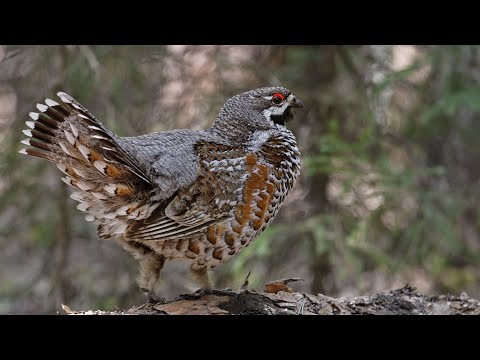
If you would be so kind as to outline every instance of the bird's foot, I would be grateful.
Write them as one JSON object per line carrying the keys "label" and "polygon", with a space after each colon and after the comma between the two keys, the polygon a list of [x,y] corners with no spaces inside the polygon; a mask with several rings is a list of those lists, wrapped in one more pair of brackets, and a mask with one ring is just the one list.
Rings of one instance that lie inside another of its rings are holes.
{"label": "bird's foot", "polygon": [[136,311],[143,310],[148,308],[152,306],[153,304],[147,302],[147,303],[142,304],[138,306],[133,307],[132,309]]}
{"label": "bird's foot", "polygon": [[160,297],[151,291],[150,291],[146,289],[141,289],[145,294],[147,298],[147,303],[143,305],[153,304],[162,303],[162,304],[167,302],[165,298],[161,297]]}

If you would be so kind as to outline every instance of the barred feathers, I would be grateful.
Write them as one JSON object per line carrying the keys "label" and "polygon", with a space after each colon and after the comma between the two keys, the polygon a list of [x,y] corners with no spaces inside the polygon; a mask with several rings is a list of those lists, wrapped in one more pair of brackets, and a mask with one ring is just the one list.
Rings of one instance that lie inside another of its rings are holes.
{"label": "barred feathers", "polygon": [[32,111],[29,115],[33,121],[26,121],[27,129],[22,132],[28,137],[22,143],[31,147],[22,149],[20,153],[41,158],[56,163],[58,168],[64,175],[62,181],[76,189],[70,197],[79,202],[77,208],[86,213],[86,221],[96,221],[99,225],[99,236],[105,238],[124,233],[131,221],[143,219],[151,215],[158,205],[150,204],[148,200],[152,185],[148,177],[135,161],[118,146],[114,134],[105,129],[101,123],[81,105],[66,93],[58,92],[61,103],[46,98],[45,104],[37,104],[38,113]]}

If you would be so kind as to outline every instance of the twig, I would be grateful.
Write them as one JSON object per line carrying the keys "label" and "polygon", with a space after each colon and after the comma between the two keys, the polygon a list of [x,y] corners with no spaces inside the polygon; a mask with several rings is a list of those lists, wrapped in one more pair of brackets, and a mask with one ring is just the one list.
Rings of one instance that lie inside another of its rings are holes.
{"label": "twig", "polygon": [[248,280],[251,272],[249,271],[244,281],[244,282],[240,288],[240,291],[246,290],[248,288],[249,282]]}

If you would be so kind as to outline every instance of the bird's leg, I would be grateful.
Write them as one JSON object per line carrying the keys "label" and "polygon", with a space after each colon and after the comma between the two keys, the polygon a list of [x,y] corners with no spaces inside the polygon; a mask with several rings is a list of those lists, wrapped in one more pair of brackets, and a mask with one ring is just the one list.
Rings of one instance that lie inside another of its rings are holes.
{"label": "bird's leg", "polygon": [[192,274],[197,283],[201,286],[199,290],[196,292],[200,292],[204,294],[208,294],[212,293],[213,289],[213,286],[210,278],[208,270],[208,266],[200,267],[198,267],[192,264],[191,269]]}
{"label": "bird's leg", "polygon": [[208,271],[208,266],[199,267],[198,265],[192,264],[190,269],[192,276],[196,282],[201,286],[194,294],[183,294],[178,296],[174,301],[181,300],[196,300],[207,294],[212,293],[213,288]]}
{"label": "bird's leg", "polygon": [[140,260],[139,274],[137,278],[137,282],[140,289],[146,294],[148,303],[164,302],[165,300],[157,295],[160,282],[160,273],[164,265],[165,260],[164,256],[153,253],[148,256]]}
{"label": "bird's leg", "polygon": [[118,240],[124,249],[131,253],[134,258],[139,261],[140,265],[139,270],[139,274],[137,278],[137,283],[141,291],[142,291],[146,294],[148,303],[164,302],[166,300],[158,296],[158,289],[160,281],[160,273],[164,265],[165,260],[164,256],[155,253],[151,248],[139,243],[125,240],[120,238]]}
{"label": "bird's leg", "polygon": [[230,289],[214,289],[210,278],[207,266],[199,267],[192,265],[191,270],[192,273],[197,282],[201,285],[201,288],[195,292],[195,296],[196,295],[200,297],[204,295],[210,294],[219,295],[226,295],[230,296],[235,295],[235,292]]}

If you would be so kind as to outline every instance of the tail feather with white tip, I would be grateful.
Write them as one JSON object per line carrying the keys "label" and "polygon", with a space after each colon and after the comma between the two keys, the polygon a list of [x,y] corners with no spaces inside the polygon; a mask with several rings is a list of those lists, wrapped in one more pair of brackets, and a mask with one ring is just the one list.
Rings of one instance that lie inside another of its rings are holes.
{"label": "tail feather with white tip", "polygon": [[99,225],[99,237],[107,237],[124,232],[131,221],[140,220],[150,215],[157,206],[148,202],[152,184],[148,176],[137,161],[128,154],[118,145],[115,135],[107,129],[84,107],[66,93],[59,92],[60,103],[47,98],[44,104],[37,104],[38,113],[32,111],[29,115],[33,121],[26,121],[28,128],[22,132],[28,137],[22,143],[31,147],[22,149],[20,153],[38,157],[56,163],[58,167],[66,176],[61,179],[67,184],[75,188],[75,192],[70,197],[79,202],[78,209],[87,213],[86,221],[96,221]]}

